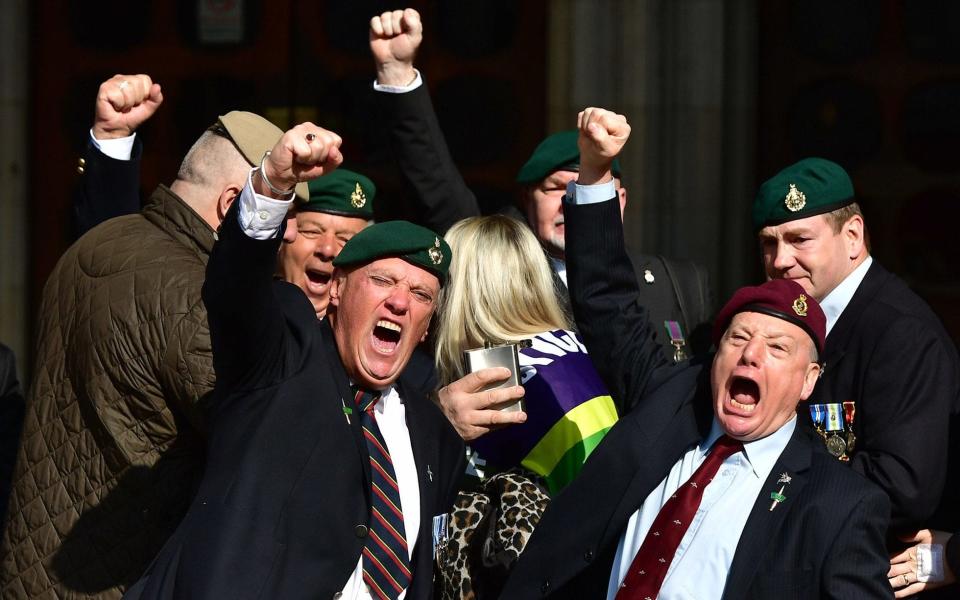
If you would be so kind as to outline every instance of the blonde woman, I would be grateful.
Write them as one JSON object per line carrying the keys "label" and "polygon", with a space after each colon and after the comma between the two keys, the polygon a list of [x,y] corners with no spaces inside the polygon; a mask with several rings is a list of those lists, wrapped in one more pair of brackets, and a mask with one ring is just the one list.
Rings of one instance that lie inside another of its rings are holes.
{"label": "blonde woman", "polygon": [[521,380],[525,390],[527,421],[521,424],[506,426],[470,443],[486,465],[499,469],[522,466],[543,477],[552,494],[566,485],[576,475],[589,454],[617,418],[615,406],[592,365],[581,340],[570,328],[570,320],[560,306],[556,284],[543,250],[527,226],[514,219],[500,215],[465,219],[454,225],[445,236],[453,251],[449,282],[442,292],[436,356],[439,375],[444,386],[464,376],[463,351],[477,347],[527,341],[529,345],[520,351]]}
{"label": "blonde woman", "polygon": [[568,484],[579,472],[586,459],[617,418],[616,409],[558,299],[559,291],[544,251],[528,227],[515,219],[499,215],[464,219],[453,226],[444,237],[453,251],[448,282],[441,293],[436,342],[436,361],[442,386],[458,380],[465,375],[463,351],[484,346],[523,342],[519,358],[527,415],[526,422],[499,427],[470,442],[471,475],[488,476],[478,489],[460,493],[446,529],[446,540],[438,550],[443,598],[496,598],[513,562],[518,558],[549,500],[543,485],[552,495]]}

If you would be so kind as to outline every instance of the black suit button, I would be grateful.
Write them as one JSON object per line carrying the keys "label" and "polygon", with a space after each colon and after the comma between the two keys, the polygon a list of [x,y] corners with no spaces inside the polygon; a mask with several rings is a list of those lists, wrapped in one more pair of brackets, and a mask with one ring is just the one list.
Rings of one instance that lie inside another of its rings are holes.
{"label": "black suit button", "polygon": [[551,587],[550,582],[549,580],[545,580],[541,586],[540,590],[542,594],[546,595],[549,591]]}
{"label": "black suit button", "polygon": [[333,596],[333,600],[339,600],[342,596],[342,592],[336,592]]}
{"label": "black suit button", "polygon": [[583,557],[585,561],[589,563],[590,562],[594,559],[594,555],[592,551],[588,549],[585,553]]}
{"label": "black suit button", "polygon": [[363,525],[357,525],[354,530],[356,537],[360,538],[364,538],[368,535],[368,530],[367,526]]}

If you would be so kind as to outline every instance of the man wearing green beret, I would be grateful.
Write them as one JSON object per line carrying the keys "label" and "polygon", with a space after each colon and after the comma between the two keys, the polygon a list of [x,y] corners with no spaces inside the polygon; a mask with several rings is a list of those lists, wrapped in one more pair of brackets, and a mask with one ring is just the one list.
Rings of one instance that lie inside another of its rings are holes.
{"label": "man wearing green beret", "polygon": [[960,396],[957,351],[937,316],[907,285],[872,258],[866,225],[849,176],[839,164],[820,158],[807,158],[782,170],[761,186],[753,206],[753,227],[758,236],[767,279],[794,279],[821,305],[827,319],[827,338],[821,358],[825,370],[804,412],[830,452],[884,489],[892,501],[891,533],[902,534],[929,523],[941,499],[946,477],[949,420]]}
{"label": "man wearing green beret", "polygon": [[329,290],[333,268],[333,261],[346,242],[372,222],[376,188],[373,182],[364,175],[340,168],[325,176],[308,182],[309,200],[296,206],[297,235],[280,247],[278,271],[281,278],[300,287],[314,306],[317,318],[323,318],[329,302]]}
{"label": "man wearing green beret", "polygon": [[432,597],[433,516],[447,513],[464,466],[464,444],[436,405],[405,380],[407,361],[426,334],[451,259],[451,249],[436,233],[408,222],[386,222],[366,228],[352,237],[338,254],[329,286],[330,305],[322,321],[297,287],[272,278],[280,239],[292,201],[294,184],[324,175],[340,164],[340,136],[306,122],[286,132],[259,168],[252,170],[236,204],[227,213],[209,263],[202,296],[208,311],[217,383],[209,407],[210,432],[203,478],[188,514],[152,565],[124,597],[137,599],[196,598],[335,598],[420,599]]}

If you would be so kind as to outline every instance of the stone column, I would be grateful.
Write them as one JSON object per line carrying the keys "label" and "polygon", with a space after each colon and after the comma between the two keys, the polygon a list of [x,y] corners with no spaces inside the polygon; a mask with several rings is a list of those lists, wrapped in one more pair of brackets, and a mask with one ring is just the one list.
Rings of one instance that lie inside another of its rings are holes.
{"label": "stone column", "polygon": [[631,244],[646,252],[693,260],[709,268],[718,300],[753,277],[756,250],[749,227],[749,207],[754,192],[756,83],[756,0],[562,0],[549,3],[549,77],[548,130],[553,131],[574,126],[576,112],[586,106],[602,106],[627,115],[633,132],[622,160],[628,197],[624,228]]}
{"label": "stone column", "polygon": [[[29,3],[25,0],[0,0],[0,74],[0,130],[3,134],[0,150],[0,249],[0,341],[14,349],[23,388],[28,386],[24,376],[28,371],[30,345],[27,338],[29,330],[27,303],[27,201],[26,179],[27,173],[28,82],[27,67],[29,62],[27,36],[29,29]],[[42,199],[42,190],[35,189],[32,196],[34,200]]]}

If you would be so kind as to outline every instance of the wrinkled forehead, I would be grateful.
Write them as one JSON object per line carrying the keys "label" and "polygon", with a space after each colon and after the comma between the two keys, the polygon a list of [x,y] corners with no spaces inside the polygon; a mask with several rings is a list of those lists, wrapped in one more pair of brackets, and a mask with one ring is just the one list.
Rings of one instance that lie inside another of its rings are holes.
{"label": "wrinkled forehead", "polygon": [[779,224],[766,226],[757,233],[760,240],[769,239],[779,239],[791,235],[808,235],[819,234],[825,229],[830,228],[826,216],[821,214],[794,220]]}
{"label": "wrinkled forehead", "polygon": [[413,264],[399,257],[385,257],[346,269],[348,278],[353,277],[378,275],[387,277],[394,280],[406,282],[411,288],[424,289],[435,295],[439,292],[440,286],[437,276],[423,268]]}
{"label": "wrinkled forehead", "polygon": [[316,211],[311,211],[297,210],[296,215],[298,226],[313,225],[327,229],[332,229],[336,231],[351,232],[355,233],[360,231],[369,225],[369,221],[361,217],[346,216]]}
{"label": "wrinkled forehead", "polygon": [[768,314],[745,310],[734,315],[725,331],[725,336],[730,333],[742,331],[752,335],[759,335],[767,339],[789,339],[799,344],[812,346],[813,342],[808,333],[798,326],[786,320]]}

